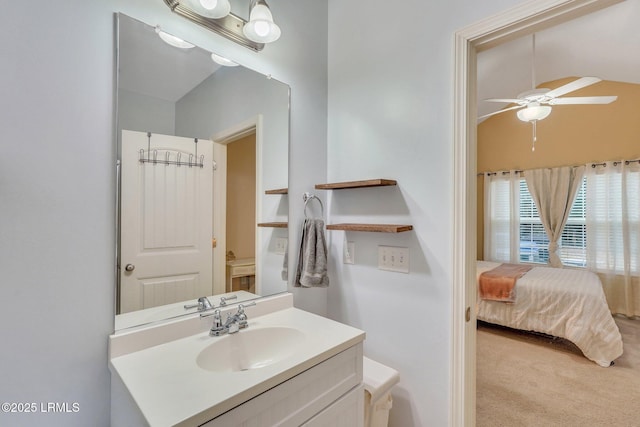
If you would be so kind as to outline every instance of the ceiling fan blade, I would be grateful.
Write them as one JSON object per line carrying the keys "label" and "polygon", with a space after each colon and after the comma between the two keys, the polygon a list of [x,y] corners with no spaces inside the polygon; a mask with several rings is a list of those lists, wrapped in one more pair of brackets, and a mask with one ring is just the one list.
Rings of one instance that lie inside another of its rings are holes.
{"label": "ceiling fan blade", "polygon": [[592,96],[590,97],[569,97],[555,98],[550,100],[547,104],[554,105],[558,105],[581,104],[608,104],[616,100],[618,96]]}
{"label": "ceiling fan blade", "polygon": [[552,98],[558,97],[570,92],[572,92],[585,87],[596,83],[601,81],[601,79],[596,77],[583,77],[557,88],[552,90],[546,93],[546,96]]}
{"label": "ceiling fan blade", "polygon": [[477,118],[479,120],[495,115],[508,111],[516,109],[519,109],[524,107],[524,105],[517,105],[519,106],[514,106],[500,110],[487,114],[484,115]]}
{"label": "ceiling fan blade", "polygon": [[492,102],[511,103],[523,103],[523,100],[521,99],[511,99],[494,98],[490,99],[484,99],[483,101],[488,102]]}

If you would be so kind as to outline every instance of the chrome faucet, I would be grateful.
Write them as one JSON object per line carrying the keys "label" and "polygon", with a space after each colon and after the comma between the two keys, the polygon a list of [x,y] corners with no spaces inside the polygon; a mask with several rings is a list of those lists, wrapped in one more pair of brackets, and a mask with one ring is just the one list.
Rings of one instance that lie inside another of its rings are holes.
{"label": "chrome faucet", "polygon": [[225,322],[224,327],[229,334],[233,334],[238,332],[240,328],[238,317],[237,313],[232,316],[231,314],[228,314]]}
{"label": "chrome faucet", "polygon": [[210,332],[210,336],[219,336],[227,333],[232,334],[236,333],[241,329],[248,327],[248,319],[244,310],[245,306],[252,306],[256,304],[254,300],[252,303],[244,305],[239,303],[237,312],[234,314],[229,313],[224,323],[222,321],[221,313],[219,309],[216,309],[213,313],[207,314],[200,314],[201,318],[213,316],[213,323]]}
{"label": "chrome faucet", "polygon": [[184,305],[184,308],[188,310],[191,309],[196,308],[201,312],[210,310],[214,308],[213,304],[209,301],[207,297],[201,297],[197,299],[197,304],[189,305]]}

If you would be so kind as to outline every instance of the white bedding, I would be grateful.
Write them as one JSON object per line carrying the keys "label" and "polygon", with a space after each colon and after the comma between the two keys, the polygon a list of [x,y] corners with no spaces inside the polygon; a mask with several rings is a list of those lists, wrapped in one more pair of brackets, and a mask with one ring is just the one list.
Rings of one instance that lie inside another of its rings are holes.
{"label": "white bedding", "polygon": [[[516,303],[508,303],[482,300],[478,297],[477,319],[491,323],[522,330],[540,332],[567,339],[580,348],[585,356],[604,368],[623,353],[623,346],[621,336],[608,307],[600,280],[595,274],[583,270],[542,267],[534,267],[516,282]],[[501,263],[484,261],[477,261],[477,278],[483,272],[497,267]]]}

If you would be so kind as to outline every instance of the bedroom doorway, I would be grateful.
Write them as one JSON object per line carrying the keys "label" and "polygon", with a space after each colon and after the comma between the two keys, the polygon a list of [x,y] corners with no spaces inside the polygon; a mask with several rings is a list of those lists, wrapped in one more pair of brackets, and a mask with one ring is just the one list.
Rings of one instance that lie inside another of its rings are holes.
{"label": "bedroom doorway", "polygon": [[476,296],[475,275],[477,215],[476,206],[476,167],[477,147],[476,134],[477,100],[476,57],[477,53],[514,39],[554,26],[618,3],[623,0],[557,0],[542,3],[531,1],[463,29],[455,33],[454,133],[454,232],[452,316],[451,323],[453,332],[452,349],[451,426],[475,426],[476,404],[475,396],[476,382],[476,319],[474,309]]}

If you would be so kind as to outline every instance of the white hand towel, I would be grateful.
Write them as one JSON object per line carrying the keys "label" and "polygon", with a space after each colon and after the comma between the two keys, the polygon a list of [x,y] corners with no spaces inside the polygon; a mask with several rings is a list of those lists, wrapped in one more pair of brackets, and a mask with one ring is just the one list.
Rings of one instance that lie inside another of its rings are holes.
{"label": "white hand towel", "polygon": [[294,284],[295,287],[328,287],[329,283],[329,278],[327,274],[327,249],[324,231],[324,221],[320,219],[305,219],[303,226],[298,262]]}

